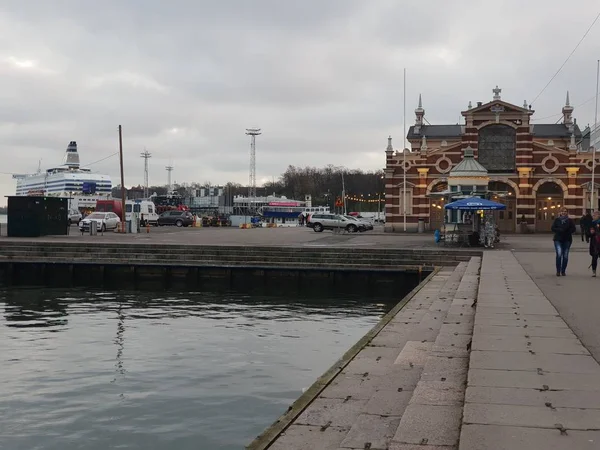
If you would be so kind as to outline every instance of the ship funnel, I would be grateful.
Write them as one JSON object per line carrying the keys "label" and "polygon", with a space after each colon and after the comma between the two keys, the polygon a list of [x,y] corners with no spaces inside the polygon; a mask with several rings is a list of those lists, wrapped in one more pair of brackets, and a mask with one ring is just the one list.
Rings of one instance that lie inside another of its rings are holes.
{"label": "ship funnel", "polygon": [[79,155],[77,149],[77,144],[75,141],[71,141],[68,146],[66,150],[64,161],[64,165],[65,165],[71,168],[79,168],[80,164]]}

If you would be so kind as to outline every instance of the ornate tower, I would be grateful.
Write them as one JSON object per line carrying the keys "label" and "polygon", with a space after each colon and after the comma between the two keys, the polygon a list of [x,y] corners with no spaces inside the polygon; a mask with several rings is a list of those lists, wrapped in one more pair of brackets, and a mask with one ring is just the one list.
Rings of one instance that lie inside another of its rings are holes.
{"label": "ornate tower", "polygon": [[422,125],[423,127],[424,117],[425,111],[422,106],[422,98],[420,93],[419,95],[418,106],[415,110],[415,116],[416,116],[414,132],[417,134],[420,133],[420,129]]}

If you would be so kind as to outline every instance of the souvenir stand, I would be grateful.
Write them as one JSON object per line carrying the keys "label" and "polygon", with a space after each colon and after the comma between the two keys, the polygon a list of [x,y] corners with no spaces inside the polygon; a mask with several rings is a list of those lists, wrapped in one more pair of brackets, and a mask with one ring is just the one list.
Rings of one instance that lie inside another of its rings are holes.
{"label": "souvenir stand", "polygon": [[461,210],[448,208],[448,204],[465,199],[483,198],[487,197],[489,179],[487,170],[474,158],[474,150],[468,146],[464,151],[464,159],[450,171],[448,177],[448,191],[444,193],[448,197],[445,207],[445,226],[441,236],[446,245],[479,245],[477,234],[480,227],[482,215],[477,209],[467,209]]}
{"label": "souvenir stand", "polygon": [[445,209],[451,211],[457,211],[459,215],[470,212],[474,214],[475,219],[472,223],[472,229],[471,236],[475,239],[467,239],[468,245],[478,244],[488,248],[493,248],[496,238],[496,228],[494,215],[489,212],[499,210],[503,210],[507,207],[503,204],[477,197],[469,197],[445,205]]}

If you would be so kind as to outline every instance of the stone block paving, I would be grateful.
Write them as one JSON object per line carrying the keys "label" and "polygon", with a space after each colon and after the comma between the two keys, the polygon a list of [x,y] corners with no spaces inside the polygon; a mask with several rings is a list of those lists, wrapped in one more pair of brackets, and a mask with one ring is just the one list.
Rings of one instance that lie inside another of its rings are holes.
{"label": "stone block paving", "polygon": [[459,450],[513,450],[520,449],[543,450],[600,449],[600,366],[571,330],[511,253],[506,251],[484,253],[474,324]]}
{"label": "stone block paving", "polygon": [[[459,429],[464,393],[456,390],[451,377],[461,373],[466,378],[466,361],[452,360],[445,356],[430,359],[434,346],[444,344],[438,341],[439,334],[447,325],[446,334],[456,338],[468,336],[468,327],[462,323],[445,324],[445,319],[468,268],[468,263],[462,263],[454,268],[445,268],[438,272],[384,328],[354,358],[268,449],[365,449],[380,450],[393,448],[392,445],[410,443],[398,441],[398,431],[405,416],[413,422],[426,421],[437,436],[431,435],[432,443],[438,442],[445,426]],[[441,382],[444,360],[449,363],[448,383]],[[421,444],[419,429],[414,429],[412,441]],[[444,421],[445,415],[451,415],[454,420]],[[408,422],[404,426],[414,427]],[[435,409],[437,404],[442,410]],[[463,344],[457,340],[455,344]]]}
{"label": "stone block paving", "polygon": [[468,353],[474,321],[473,306],[476,296],[480,258],[474,258],[468,263],[461,263],[455,268],[446,268],[437,273],[384,328],[338,375],[269,448],[277,450],[304,449],[336,449],[409,450],[456,449],[460,432],[468,364]]}

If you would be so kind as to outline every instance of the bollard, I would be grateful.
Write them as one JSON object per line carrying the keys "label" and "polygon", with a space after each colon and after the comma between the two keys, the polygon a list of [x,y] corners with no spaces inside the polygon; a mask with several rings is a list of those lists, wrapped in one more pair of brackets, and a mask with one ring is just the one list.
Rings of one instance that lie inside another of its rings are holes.
{"label": "bollard", "polygon": [[150,225],[148,221],[146,223],[146,231],[148,235],[150,232]]}

